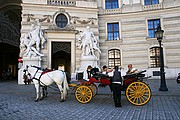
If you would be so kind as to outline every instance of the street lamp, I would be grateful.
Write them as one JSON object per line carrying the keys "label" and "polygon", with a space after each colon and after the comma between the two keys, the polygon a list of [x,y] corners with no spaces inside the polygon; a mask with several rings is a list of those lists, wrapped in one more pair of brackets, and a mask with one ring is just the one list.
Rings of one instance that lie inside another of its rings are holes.
{"label": "street lamp", "polygon": [[160,46],[163,44],[161,44],[163,36],[164,30],[162,30],[159,24],[156,32],[155,30],[155,36],[157,39],[159,43],[160,55],[160,70],[161,82],[160,86],[159,91],[168,91],[168,88],[166,86],[165,74],[164,69],[164,63],[163,52],[163,48]]}

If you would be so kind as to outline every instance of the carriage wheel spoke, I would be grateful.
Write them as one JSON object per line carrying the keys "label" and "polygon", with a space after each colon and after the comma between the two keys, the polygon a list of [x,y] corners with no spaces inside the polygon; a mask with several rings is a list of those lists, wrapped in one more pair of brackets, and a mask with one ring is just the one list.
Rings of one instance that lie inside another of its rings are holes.
{"label": "carriage wheel spoke", "polygon": [[130,84],[127,88],[126,92],[126,96],[129,101],[130,102],[135,105],[143,105],[147,103],[150,99],[151,97],[151,93],[150,89],[145,83],[141,82],[134,82]]}
{"label": "carriage wheel spoke", "polygon": [[80,86],[76,89],[75,94],[75,96],[78,101],[82,103],[86,103],[90,101],[92,98],[92,92],[90,88],[86,86]]}

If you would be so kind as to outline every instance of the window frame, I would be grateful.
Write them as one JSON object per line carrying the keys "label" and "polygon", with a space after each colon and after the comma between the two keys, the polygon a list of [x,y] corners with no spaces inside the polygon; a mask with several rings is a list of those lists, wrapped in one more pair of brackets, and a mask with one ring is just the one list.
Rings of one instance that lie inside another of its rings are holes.
{"label": "window frame", "polygon": [[[67,16],[63,13],[61,13],[57,14],[57,16],[55,18],[55,23],[57,27],[62,29],[66,27],[68,23],[68,21],[69,21]],[[60,21],[58,18],[61,14],[62,17],[60,17]],[[60,26],[57,25],[60,24]],[[63,17],[64,17],[64,18],[63,19]],[[60,23],[57,23],[58,22]],[[66,25],[63,25],[64,24]]]}
{"label": "window frame", "polygon": [[[121,59],[122,57],[121,57],[121,50],[115,48],[111,49],[108,50],[108,66],[109,68],[114,68],[115,66],[121,66],[122,65]],[[110,52],[113,52],[113,54],[111,54],[113,57],[110,56]],[[117,57],[117,54],[119,54]],[[116,52],[118,53],[116,54]],[[112,63],[110,63],[112,61]],[[112,64],[114,64],[112,65]],[[119,56],[119,57],[118,57]]]}
{"label": "window frame", "polygon": [[[115,9],[119,8],[119,0],[105,0],[105,4],[104,2],[105,6],[105,9]],[[108,3],[111,5],[107,6],[107,4]],[[113,5],[113,2],[115,2],[115,5]]]}
{"label": "window frame", "polygon": [[[120,32],[120,23],[118,22],[111,22],[106,24],[107,32],[106,31],[107,35],[107,41],[113,41],[120,40],[121,39]],[[115,26],[116,25],[117,23],[118,29],[116,32],[114,25]],[[111,31],[110,31],[108,26],[111,25],[112,25],[112,28],[109,28],[113,30]],[[117,35],[115,37],[115,34],[119,34]],[[109,36],[110,33],[112,36]],[[118,38],[118,39],[117,40],[117,38]]]}
{"label": "window frame", "polygon": [[[160,67],[161,63],[160,58],[160,47],[159,46],[155,46],[150,48],[149,47],[150,57],[149,55],[150,62],[150,66],[151,68],[155,68]],[[153,53],[153,51],[154,51],[154,52]],[[154,64],[153,65],[153,63],[154,63]]]}
{"label": "window frame", "polygon": [[[155,38],[155,31],[156,31],[158,24],[161,26],[161,19],[160,18],[156,18],[156,19],[149,19],[147,20],[147,36],[148,36],[148,38]],[[153,22],[153,28],[150,28],[150,26],[149,25],[150,23],[148,23],[152,21]],[[153,36],[149,34],[153,34]],[[154,23],[157,22],[157,24]],[[149,32],[152,31],[152,33]],[[157,21],[158,21],[158,22]],[[158,23],[159,22],[159,23]]]}
{"label": "window frame", "polygon": [[[150,5],[159,4],[161,2],[158,0],[144,0],[144,5]],[[154,2],[156,3],[153,3]]]}

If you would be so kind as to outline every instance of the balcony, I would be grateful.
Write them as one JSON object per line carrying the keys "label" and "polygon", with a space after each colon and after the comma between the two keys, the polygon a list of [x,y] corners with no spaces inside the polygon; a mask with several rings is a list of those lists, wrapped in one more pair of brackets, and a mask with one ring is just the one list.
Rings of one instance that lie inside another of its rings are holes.
{"label": "balcony", "polygon": [[104,9],[104,14],[115,14],[122,13],[122,9],[120,8],[116,8],[118,9]]}
{"label": "balcony", "polygon": [[155,10],[159,10],[164,8],[163,5],[164,4],[155,4],[151,5],[147,5],[143,6],[143,10],[146,11]]}
{"label": "balcony", "polygon": [[47,4],[52,5],[65,6],[76,6],[76,2],[73,0],[47,0]]}

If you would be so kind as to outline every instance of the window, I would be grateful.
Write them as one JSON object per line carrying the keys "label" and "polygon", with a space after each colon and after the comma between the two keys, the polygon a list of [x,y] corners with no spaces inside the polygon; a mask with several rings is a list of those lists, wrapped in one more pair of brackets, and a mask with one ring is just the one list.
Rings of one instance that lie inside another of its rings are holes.
{"label": "window", "polygon": [[159,4],[159,0],[146,0],[144,1],[145,5],[148,5]]}
{"label": "window", "polygon": [[120,38],[119,33],[119,23],[109,23],[107,24],[108,38],[106,39],[111,40],[119,40],[119,36]]}
{"label": "window", "polygon": [[154,19],[152,20],[148,20],[148,37],[150,38],[154,38],[155,36],[155,32],[158,26],[158,23],[160,26],[160,19]]}
{"label": "window", "polygon": [[57,27],[62,28],[66,27],[66,26],[68,22],[68,21],[67,17],[63,14],[62,13],[58,15],[57,14],[56,21],[55,19]]}
{"label": "window", "polygon": [[154,47],[150,48],[150,66],[153,67],[159,67],[160,65],[160,51],[159,47]]}
{"label": "window", "polygon": [[112,49],[108,51],[108,64],[109,68],[114,68],[116,66],[121,66],[121,57],[120,50],[116,49]]}
{"label": "window", "polygon": [[118,0],[106,0],[105,3],[105,8],[108,9],[113,9],[118,8]]}

